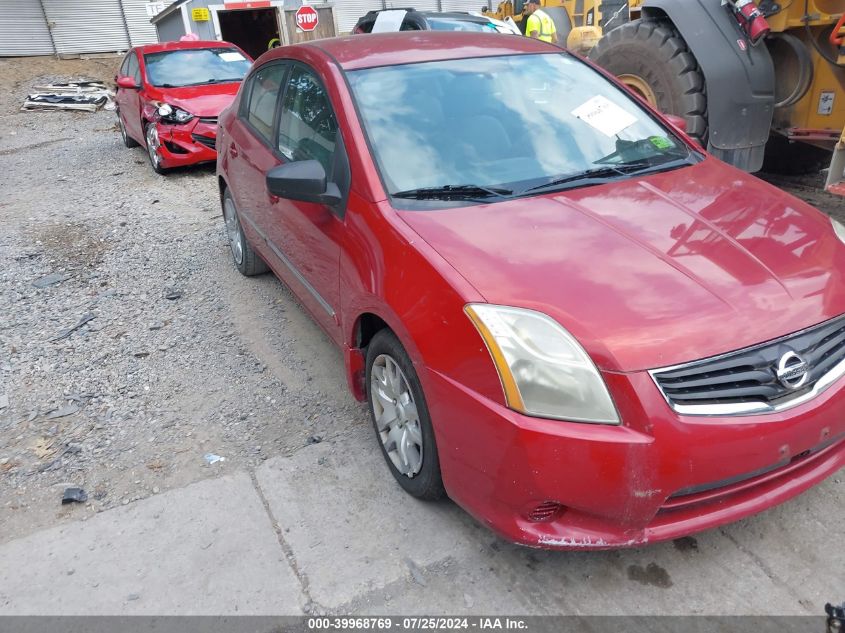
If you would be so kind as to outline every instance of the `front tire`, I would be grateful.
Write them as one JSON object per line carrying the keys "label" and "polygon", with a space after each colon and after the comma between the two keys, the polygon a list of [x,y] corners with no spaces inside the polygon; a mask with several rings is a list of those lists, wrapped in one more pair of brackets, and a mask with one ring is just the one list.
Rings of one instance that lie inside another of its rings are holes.
{"label": "front tire", "polygon": [[445,495],[439,464],[439,459],[433,429],[422,388],[411,361],[398,339],[389,329],[383,329],[375,335],[367,348],[366,371],[366,384],[369,410],[381,451],[394,478],[407,493],[422,500],[437,500]]}
{"label": "front tire", "polygon": [[249,243],[240,223],[238,213],[230,190],[226,188],[222,199],[223,213],[227,236],[235,265],[239,272],[245,276],[254,276],[265,273],[269,270],[266,264],[254,250]]}
{"label": "front tire", "polygon": [[161,165],[161,156],[159,151],[160,145],[160,141],[155,123],[150,122],[145,125],[145,137],[147,153],[150,164],[154,172],[160,175],[164,175],[168,170]]}
{"label": "front tire", "polygon": [[688,134],[706,148],[708,131],[707,114],[707,104],[704,79],[697,62],[680,34],[671,23],[640,19],[623,25],[608,32],[591,51],[590,58],[637,92],[663,113],[685,117]]}

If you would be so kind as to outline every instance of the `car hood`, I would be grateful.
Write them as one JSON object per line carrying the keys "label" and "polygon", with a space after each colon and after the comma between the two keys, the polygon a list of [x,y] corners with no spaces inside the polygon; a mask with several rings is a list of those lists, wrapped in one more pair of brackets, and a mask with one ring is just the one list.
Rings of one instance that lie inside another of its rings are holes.
{"label": "car hood", "polygon": [[182,109],[198,117],[216,117],[233,102],[240,86],[240,82],[178,88],[158,89],[150,93],[151,97]]}
{"label": "car hood", "polygon": [[399,215],[490,302],[535,309],[554,317],[582,343],[600,367],[607,370],[632,371],[672,365],[731,351],[778,337],[845,313],[845,247],[835,234],[827,217],[808,205],[747,174],[709,158],[697,165],[654,175],[554,194],[484,205],[428,211],[402,211]]}

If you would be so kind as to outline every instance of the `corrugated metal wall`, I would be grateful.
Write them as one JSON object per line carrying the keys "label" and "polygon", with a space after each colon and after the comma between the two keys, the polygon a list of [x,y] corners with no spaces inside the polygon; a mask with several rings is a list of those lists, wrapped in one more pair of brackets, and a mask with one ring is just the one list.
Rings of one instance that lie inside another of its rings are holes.
{"label": "corrugated metal wall", "polygon": [[[441,0],[442,11],[480,12],[483,5],[484,6],[490,6],[490,0]],[[494,8],[498,5],[498,1],[492,3]]]}
{"label": "corrugated metal wall", "polygon": [[[147,0],[120,0],[121,2],[129,33],[131,45],[134,46],[157,42],[158,40],[155,26],[150,21],[151,17],[147,12]],[[164,4],[169,5],[170,1]]]}
{"label": "corrugated metal wall", "polygon": [[102,52],[125,50],[129,48],[129,38],[121,9],[120,0],[75,0],[71,2],[67,0],[42,0],[47,19],[51,24],[51,31],[57,52],[63,54]]}
{"label": "corrugated metal wall", "polygon": [[147,12],[147,0],[0,0],[0,56],[14,56],[108,52],[125,50],[131,46],[158,42],[156,29],[150,22],[151,17]]}
{"label": "corrugated metal wall", "polygon": [[341,34],[350,32],[360,17],[372,10],[379,10],[384,8],[382,0],[342,0],[339,2],[335,1],[334,6],[338,30]]}
{"label": "corrugated metal wall", "polygon": [[[440,0],[440,11],[472,11],[481,12],[481,7],[486,4],[485,0]],[[498,4],[498,1],[493,4]]]}
{"label": "corrugated metal wall", "polygon": [[[94,53],[125,50],[129,47],[158,41],[158,36],[147,12],[147,0],[0,0],[0,56]],[[359,18],[371,10],[395,7],[414,6],[417,10],[478,11],[486,0],[335,0],[334,5],[340,33],[350,32]],[[48,28],[47,21],[51,23],[52,31]]]}
{"label": "corrugated metal wall", "polygon": [[39,0],[0,0],[0,56],[50,55],[55,52],[41,5]]}

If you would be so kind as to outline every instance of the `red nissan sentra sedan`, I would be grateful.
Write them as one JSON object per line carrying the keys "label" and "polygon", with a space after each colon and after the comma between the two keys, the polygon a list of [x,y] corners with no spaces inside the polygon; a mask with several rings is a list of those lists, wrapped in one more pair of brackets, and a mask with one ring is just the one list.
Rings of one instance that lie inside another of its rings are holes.
{"label": "red nissan sentra sedan", "polygon": [[145,146],[153,170],[160,174],[171,168],[216,160],[216,132],[219,113],[231,103],[252,61],[242,50],[230,43],[217,41],[185,41],[141,46],[131,49],[124,59],[116,76],[118,125],[124,144],[128,147]]}
{"label": "red nissan sentra sedan", "polygon": [[523,544],[560,549],[628,547],[687,535],[757,513],[804,491],[845,465],[845,228],[806,204],[705,154],[688,137],[589,64],[557,48],[530,39],[460,33],[402,33],[322,40],[278,49],[260,57],[232,106],[220,118],[218,173],[224,218],[236,267],[247,276],[270,269],[291,287],[316,320],[344,352],[349,386],[357,398],[367,400],[387,467],[405,491],[422,499],[448,496],[506,538]]}

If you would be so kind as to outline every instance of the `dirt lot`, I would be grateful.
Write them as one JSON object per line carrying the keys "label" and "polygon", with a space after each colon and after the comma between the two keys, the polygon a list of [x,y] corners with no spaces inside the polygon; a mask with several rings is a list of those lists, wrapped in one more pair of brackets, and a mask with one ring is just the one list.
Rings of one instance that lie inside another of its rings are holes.
{"label": "dirt lot", "polygon": [[[340,358],[274,277],[244,280],[232,267],[223,233],[212,166],[181,171],[163,178],[151,172],[142,149],[124,149],[116,130],[114,113],[18,112],[28,87],[49,79],[86,77],[106,79],[114,75],[119,58],[108,59],[55,61],[51,59],[0,60],[0,85],[13,87],[0,95],[0,163],[4,185],[0,200],[4,229],[0,238],[0,302],[4,306],[0,333],[0,392],[10,399],[0,413],[0,486],[9,492],[0,501],[0,542],[66,520],[73,520],[206,477],[256,465],[270,456],[287,455],[318,439],[329,440],[345,433],[350,425],[368,424],[364,409],[346,394]],[[85,506],[60,506],[61,491],[70,484],[85,487],[91,497]],[[49,274],[59,274],[65,280],[40,290],[31,283]],[[94,318],[62,339],[61,334],[90,315]],[[210,467],[203,456],[209,452],[226,458]]]}
{"label": "dirt lot", "polygon": [[[252,473],[270,457],[314,474],[302,498],[321,499],[326,460],[340,460],[337,473],[347,473],[362,508],[372,501],[370,472],[343,453],[346,441],[376,455],[365,409],[347,394],[340,355],[273,276],[244,279],[230,265],[212,167],[184,170],[160,178],[149,169],[143,149],[124,149],[116,130],[114,113],[24,113],[17,110],[29,87],[47,79],[114,76],[117,57],[89,61],[0,60],[0,106],[0,211],[5,229],[0,233],[0,406],[0,458],[0,544],[57,524],[63,525],[204,479],[242,472]],[[615,582],[625,586],[624,602],[600,604],[605,613],[635,606],[647,592],[663,592],[673,585],[666,570],[648,559],[672,561],[676,593],[663,593],[666,613],[697,603],[699,611],[760,612],[772,607],[783,613],[819,613],[819,601],[830,598],[786,563],[794,551],[806,549],[815,561],[829,544],[791,543],[788,535],[810,521],[813,533],[842,535],[819,516],[836,523],[842,508],[826,514],[825,504],[842,497],[841,475],[778,512],[783,519],[743,523],[736,533],[724,529],[700,547],[692,538],[636,558],[616,553],[568,556],[532,552],[504,544],[452,507],[439,509],[450,528],[436,537],[466,552],[473,566],[436,562],[431,573],[478,584],[476,597],[431,585],[425,591],[433,604],[496,604],[496,595],[481,590],[494,575],[497,587],[530,612],[585,609],[574,596],[569,603],[560,596]],[[696,556],[703,573],[739,556],[746,567],[719,575],[727,583],[737,574],[775,588],[769,597],[729,587],[706,594],[692,584],[698,573],[689,563]],[[845,221],[845,202],[820,192],[821,177],[773,181]],[[421,608],[412,600],[391,603],[390,592],[372,590],[362,609]],[[62,490],[71,485],[84,487],[91,496],[86,504],[60,505]],[[302,524],[301,552],[317,552],[312,526]],[[61,280],[38,289],[32,283],[49,275]],[[321,570],[314,562],[311,590],[318,591]],[[759,542],[774,542],[774,549],[762,555],[756,549]],[[222,455],[226,461],[208,464],[206,454]],[[409,567],[415,590],[426,586]],[[320,460],[303,459],[302,449],[313,450]],[[323,569],[328,584],[337,570]],[[524,578],[537,576],[535,585],[522,585]],[[354,507],[342,510],[357,521]],[[295,510],[307,517],[313,506]],[[325,546],[337,544],[328,531]],[[838,583],[821,577],[819,586]]]}

